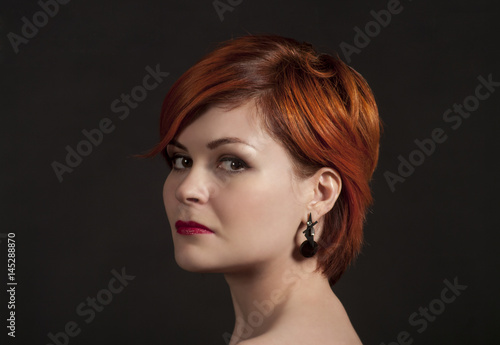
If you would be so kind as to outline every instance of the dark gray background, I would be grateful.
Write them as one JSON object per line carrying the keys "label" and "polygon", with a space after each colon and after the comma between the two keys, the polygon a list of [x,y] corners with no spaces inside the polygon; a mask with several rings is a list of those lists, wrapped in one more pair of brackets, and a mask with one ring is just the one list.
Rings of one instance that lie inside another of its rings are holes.
{"label": "dark gray background", "polygon": [[[232,332],[233,316],[229,292],[222,276],[191,274],[176,267],[170,233],[160,193],[168,170],[160,158],[142,161],[131,156],[145,151],[157,143],[159,110],[165,93],[180,75],[219,42],[247,33],[274,33],[310,42],[323,52],[337,52],[342,41],[353,45],[354,29],[374,20],[370,12],[386,9],[388,1],[243,1],[220,20],[211,1],[72,1],[59,7],[59,12],[15,53],[6,36],[10,31],[20,35],[23,15],[30,19],[41,7],[34,1],[2,1],[0,20],[1,116],[1,233],[16,233],[17,279],[16,340],[7,337],[6,321],[0,321],[1,338],[17,344],[50,344],[48,333],[63,332],[66,322],[75,321],[82,331],[68,344],[223,344],[223,332]],[[361,257],[333,289],[343,302],[364,344],[390,344],[402,330],[409,333],[414,344],[497,344],[495,328],[499,325],[498,252],[498,146],[494,134],[499,128],[500,90],[496,90],[455,130],[442,119],[445,111],[474,93],[480,75],[500,82],[498,38],[500,13],[495,1],[406,1],[400,2],[403,9],[359,54],[353,54],[351,64],[367,79],[375,94],[385,127],[379,164],[373,182],[375,204],[365,227],[366,241]],[[74,148],[84,137],[80,131],[94,129],[105,116],[117,127],[60,183],[51,166],[52,161],[64,162],[67,144]],[[448,138],[392,193],[383,175],[385,171],[397,172],[399,154],[406,157],[416,148],[414,140],[428,138],[434,128],[443,128]],[[87,324],[75,311],[76,306],[106,288],[114,270],[123,268],[136,278]],[[110,107],[111,102],[141,83],[147,65],[171,74],[121,121]],[[468,286],[422,333],[407,318],[440,296],[445,280]],[[0,239],[0,320],[7,319],[6,274],[6,239]]]}

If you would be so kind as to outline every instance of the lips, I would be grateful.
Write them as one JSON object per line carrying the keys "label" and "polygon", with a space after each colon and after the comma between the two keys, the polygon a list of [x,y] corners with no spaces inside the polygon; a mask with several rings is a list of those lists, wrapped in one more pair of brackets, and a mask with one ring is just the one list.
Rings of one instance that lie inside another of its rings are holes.
{"label": "lips", "polygon": [[201,224],[191,221],[186,222],[180,220],[175,223],[175,226],[178,234],[185,235],[210,234],[214,233],[211,229]]}

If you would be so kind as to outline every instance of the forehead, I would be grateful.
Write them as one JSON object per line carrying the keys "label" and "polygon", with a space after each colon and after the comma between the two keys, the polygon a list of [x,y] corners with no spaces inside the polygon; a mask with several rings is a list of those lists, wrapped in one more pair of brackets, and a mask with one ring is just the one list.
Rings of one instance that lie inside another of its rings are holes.
{"label": "forehead", "polygon": [[187,126],[178,134],[177,139],[180,143],[187,142],[197,142],[204,143],[226,137],[236,137],[243,140],[257,148],[270,143],[272,139],[264,129],[261,120],[254,102],[250,101],[238,106],[230,108],[228,107],[215,105],[209,108],[195,120]]}

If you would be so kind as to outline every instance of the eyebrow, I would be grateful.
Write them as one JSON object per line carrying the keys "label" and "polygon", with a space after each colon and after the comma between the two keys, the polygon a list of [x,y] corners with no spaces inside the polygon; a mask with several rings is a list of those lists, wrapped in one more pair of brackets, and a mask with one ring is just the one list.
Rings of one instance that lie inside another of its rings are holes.
{"label": "eyebrow", "polygon": [[185,151],[188,151],[186,147],[177,141],[175,140],[173,140],[166,145],[168,146],[174,146],[179,148]]}
{"label": "eyebrow", "polygon": [[255,149],[256,148],[252,145],[236,137],[226,137],[218,139],[209,142],[206,146],[208,149],[213,150],[222,145],[228,144],[232,144],[237,143],[246,145],[251,147]]}
{"label": "eyebrow", "polygon": [[[239,144],[243,144],[251,147],[255,149],[256,148],[252,145],[236,137],[222,137],[224,138],[217,139],[209,142],[206,146],[208,149],[213,150],[222,145],[238,143]],[[183,145],[177,141],[173,140],[166,146],[171,145],[177,147],[183,150],[188,151],[188,149]]]}

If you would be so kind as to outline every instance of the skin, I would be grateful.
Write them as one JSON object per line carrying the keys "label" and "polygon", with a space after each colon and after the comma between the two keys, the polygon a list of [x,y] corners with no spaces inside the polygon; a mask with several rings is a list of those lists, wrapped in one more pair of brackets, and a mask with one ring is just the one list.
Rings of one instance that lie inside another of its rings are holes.
{"label": "skin", "polygon": [[[323,216],[332,208],[340,193],[341,179],[335,170],[322,168],[309,178],[298,178],[294,172],[293,161],[284,147],[277,142],[263,129],[254,103],[251,101],[232,109],[213,106],[180,133],[173,144],[167,145],[167,152],[175,167],[165,181],[163,194],[166,211],[172,231],[176,260],[180,267],[193,272],[222,272],[230,288],[235,311],[236,321],[230,344],[256,345],[261,344],[361,344],[340,302],[331,290],[326,277],[316,270],[317,262],[315,257],[306,259],[297,250],[305,239],[303,233],[309,212],[318,223],[315,227],[317,237],[321,234]],[[174,225],[178,220],[198,222],[211,229],[214,233],[189,236],[178,234]]]}

